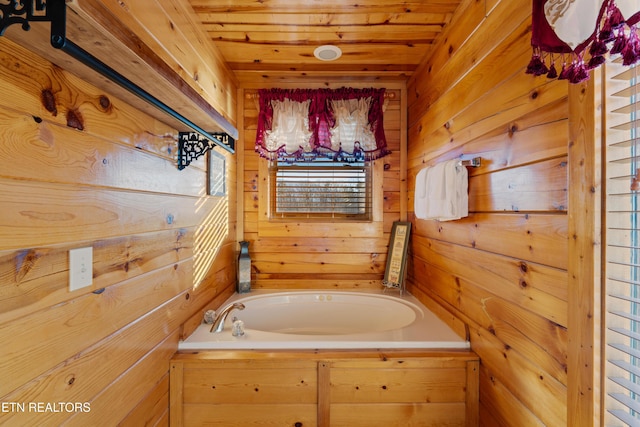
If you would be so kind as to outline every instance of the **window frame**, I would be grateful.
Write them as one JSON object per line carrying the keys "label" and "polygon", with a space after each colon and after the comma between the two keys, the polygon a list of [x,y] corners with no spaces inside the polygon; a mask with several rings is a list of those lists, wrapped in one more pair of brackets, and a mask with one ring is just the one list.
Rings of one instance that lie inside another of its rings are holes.
{"label": "window frame", "polygon": [[[257,184],[257,194],[253,202],[257,211],[258,219],[257,232],[258,236],[273,237],[337,237],[342,238],[346,236],[355,237],[374,237],[378,238],[384,235],[384,196],[383,189],[384,159],[369,161],[372,169],[371,181],[372,211],[370,220],[319,219],[303,218],[270,218],[269,213],[269,162],[261,158],[258,164],[258,175],[255,180]],[[308,227],[311,223],[314,227]]]}

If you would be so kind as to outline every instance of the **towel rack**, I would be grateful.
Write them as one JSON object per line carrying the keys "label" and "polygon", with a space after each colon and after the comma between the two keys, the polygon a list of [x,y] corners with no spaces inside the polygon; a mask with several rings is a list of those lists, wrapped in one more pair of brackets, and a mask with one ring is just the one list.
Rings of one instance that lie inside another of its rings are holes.
{"label": "towel rack", "polygon": [[476,167],[480,167],[481,165],[481,157],[477,157],[469,158],[461,157],[460,160],[460,165],[465,166]]}

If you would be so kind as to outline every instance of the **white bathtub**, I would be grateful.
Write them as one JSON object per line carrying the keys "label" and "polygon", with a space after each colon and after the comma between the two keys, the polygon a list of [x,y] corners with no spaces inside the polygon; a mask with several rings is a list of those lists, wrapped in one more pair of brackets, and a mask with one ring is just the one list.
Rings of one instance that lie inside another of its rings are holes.
{"label": "white bathtub", "polygon": [[[233,302],[242,302],[246,309],[232,311],[227,318],[224,331],[217,333],[210,333],[211,325],[202,323],[186,340],[179,342],[179,350],[232,349],[368,349],[372,348],[469,349],[469,344],[411,295],[385,294],[381,291],[272,291],[259,290],[246,294],[235,294],[221,305],[220,309]],[[238,337],[231,334],[232,320],[235,316],[245,323],[245,335]]]}

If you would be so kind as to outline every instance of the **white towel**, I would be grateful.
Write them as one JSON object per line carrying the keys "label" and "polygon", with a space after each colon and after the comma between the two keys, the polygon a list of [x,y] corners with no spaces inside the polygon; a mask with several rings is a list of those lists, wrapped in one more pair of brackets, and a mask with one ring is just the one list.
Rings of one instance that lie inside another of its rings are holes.
{"label": "white towel", "polygon": [[458,218],[468,217],[468,169],[464,166],[458,163],[457,167],[456,172],[457,183],[456,181],[456,190],[457,192],[456,197],[458,202],[457,211],[456,213]]}
{"label": "white towel", "polygon": [[416,218],[421,219],[425,219],[427,212],[427,191],[426,182],[429,166],[420,170],[417,174],[415,180],[414,203],[414,211]]}
{"label": "white towel", "polygon": [[450,162],[441,162],[434,169],[430,181],[429,187],[432,191],[431,196],[428,201],[429,205],[428,210],[430,217],[439,220],[455,219],[456,215],[457,207],[455,183],[456,179],[456,174],[455,165]]}
{"label": "white towel", "polygon": [[449,160],[451,161],[442,162],[428,169],[426,183],[427,201],[426,214],[424,219],[435,219],[441,221],[455,220],[468,216],[468,172],[466,168],[460,164],[459,160]]}

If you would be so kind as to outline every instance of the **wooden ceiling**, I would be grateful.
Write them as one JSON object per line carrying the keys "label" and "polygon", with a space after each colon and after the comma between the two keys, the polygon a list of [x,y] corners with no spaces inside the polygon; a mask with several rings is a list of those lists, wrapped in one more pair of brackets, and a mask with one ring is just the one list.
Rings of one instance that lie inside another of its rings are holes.
{"label": "wooden ceiling", "polygon": [[[66,0],[66,33],[70,40],[156,98],[203,128],[233,134],[235,124],[237,87],[264,87],[285,82],[293,84],[312,81],[318,84],[346,82],[351,85],[383,80],[406,81],[429,55],[463,0],[414,0],[394,3],[384,0],[151,0],[123,2],[119,0]],[[29,32],[14,24],[5,32],[6,39],[25,47],[60,67],[178,129],[184,124],[64,52],[49,46],[50,22],[33,22]],[[342,49],[342,56],[334,62],[320,61],[312,55],[316,47],[326,44],[335,45]],[[216,49],[209,48],[209,40]]]}
{"label": "wooden ceiling", "polygon": [[[359,79],[407,79],[426,56],[451,19],[461,0],[418,0],[399,2],[378,0],[189,0],[206,31],[240,82],[258,82],[315,77],[350,80]],[[326,44],[337,45],[342,51],[342,57],[332,62],[320,61],[312,55],[316,47]]]}

